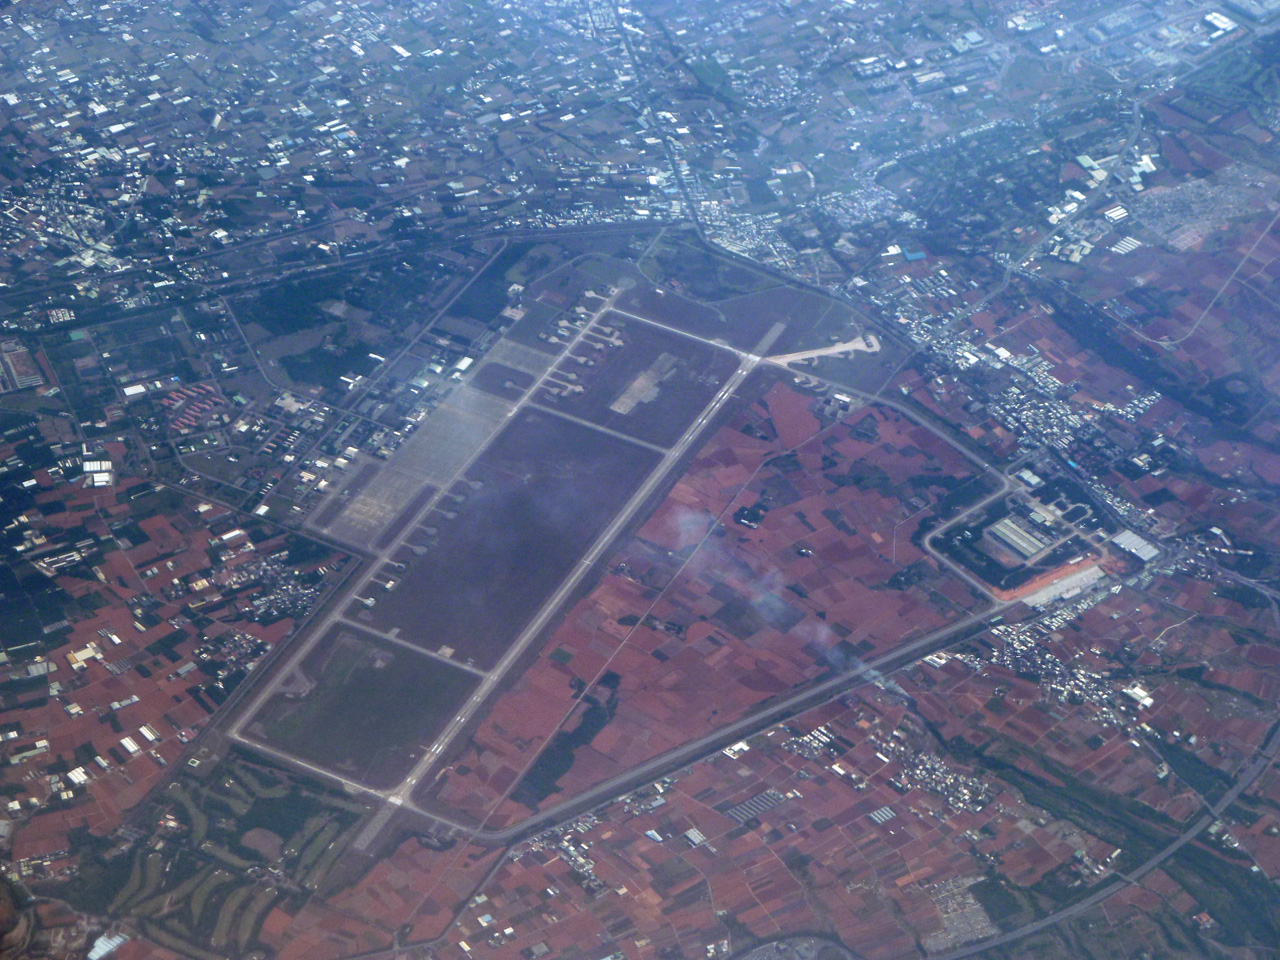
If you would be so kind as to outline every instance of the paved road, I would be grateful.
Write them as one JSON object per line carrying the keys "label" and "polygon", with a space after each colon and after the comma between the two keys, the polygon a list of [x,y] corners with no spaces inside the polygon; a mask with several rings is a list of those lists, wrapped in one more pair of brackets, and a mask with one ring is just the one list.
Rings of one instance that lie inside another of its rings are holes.
{"label": "paved road", "polygon": [[[886,654],[863,663],[806,689],[798,691],[695,740],[690,741],[610,779],[559,804],[544,809],[524,821],[501,830],[479,830],[472,835],[478,843],[505,845],[575,817],[710,755],[740,740],[769,728],[781,720],[805,711],[843,694],[855,686],[902,668],[933,652],[962,641],[1014,604],[1002,603],[980,614],[972,615],[907,643]],[[445,818],[432,816],[438,821],[459,828],[465,827]]]}
{"label": "paved road", "polygon": [[605,426],[556,408],[539,403],[532,403],[531,407],[544,413],[588,428],[594,431],[602,433],[655,452],[665,454],[669,449],[658,444],[644,440],[618,430]]}
{"label": "paved road", "polygon": [[[243,727],[269,698],[288,675],[299,666],[324,635],[343,618],[347,601],[352,597],[359,596],[380,569],[397,551],[413,528],[417,517],[406,523],[403,535],[394,538],[383,550],[370,555],[364,575],[356,580],[344,597],[335,597],[331,600],[328,613],[321,619],[312,623],[305,635],[289,645],[289,653],[278,668],[273,664],[273,674],[255,689],[251,700],[231,718],[225,733],[231,739],[256,745],[256,741],[247,740],[242,734]],[[449,483],[443,485],[423,506],[417,516],[423,516],[459,481],[488,443],[481,445],[461,466]],[[438,320],[500,254],[502,247],[437,313],[433,321]]]}
{"label": "paved road", "polygon": [[815,349],[774,356],[769,358],[772,363],[783,365],[829,356],[835,356],[846,353],[863,352],[875,353],[880,351],[880,343],[875,334],[867,333],[850,340]]}
{"label": "paved road", "polygon": [[988,585],[961,565],[956,563],[934,548],[934,542],[937,537],[963,523],[971,516],[985,509],[991,504],[1007,495],[1012,487],[1012,482],[1005,474],[1000,474],[1001,484],[997,490],[972,505],[943,525],[930,531],[922,540],[923,549],[937,560],[945,565],[988,600],[996,600],[995,595]]}
{"label": "paved road", "polygon": [[[758,362],[759,358],[744,359],[697,419],[665,454],[646,479],[531,621],[524,628],[504,655],[402,783],[388,798],[394,803],[407,804],[416,785],[469,723],[565,602],[662,483],[667,479],[708,423],[731,398]],[[532,397],[541,383],[530,389],[526,397]],[[607,303],[596,315],[601,316],[609,307]]]}
{"label": "paved road", "polygon": [[1280,728],[1240,771],[1234,785],[1225,795],[1172,842],[1138,867],[1106,884],[1083,900],[1013,931],[957,949],[930,955],[930,960],[960,960],[1035,934],[1090,910],[1130,883],[1137,883],[1146,875],[1161,866],[1215,821],[1221,813],[1260,777],[1277,758],[1280,748]]}
{"label": "paved road", "polygon": [[[666,451],[662,460],[517,638],[499,663],[484,675],[479,686],[398,786],[378,790],[280,751],[244,734],[243,727],[331,626],[343,621],[344,604],[338,604],[295,652],[289,664],[260,689],[228,730],[228,736],[342,785],[350,791],[418,812],[444,830],[473,832],[477,826],[425,810],[412,800],[414,790],[458,736],[466,729],[548,623],[641,508],[677,466],[710,421],[728,403],[747,376],[763,362],[784,369],[789,356],[761,357],[782,330],[773,327],[752,354],[615,308],[611,296],[565,347],[568,354],[606,312],[612,311],[733,353],[740,361],[738,369],[676,443]],[[968,628],[993,618],[1013,604],[993,602],[993,607],[910,643],[869,664],[792,695],[742,720],[688,743],[504,830],[473,833],[477,842],[504,843],[575,815],[690,763],[787,716],[819,704],[874,673],[894,669],[954,642]],[[823,381],[893,409],[925,427],[983,469],[992,471],[1007,489],[1008,479],[934,424],[928,423],[915,411],[894,400],[846,388],[833,381]],[[509,416],[533,400],[555,369],[554,363],[525,393]],[[382,555],[389,556],[399,545],[394,542]],[[949,569],[956,568],[947,558],[938,557]]]}

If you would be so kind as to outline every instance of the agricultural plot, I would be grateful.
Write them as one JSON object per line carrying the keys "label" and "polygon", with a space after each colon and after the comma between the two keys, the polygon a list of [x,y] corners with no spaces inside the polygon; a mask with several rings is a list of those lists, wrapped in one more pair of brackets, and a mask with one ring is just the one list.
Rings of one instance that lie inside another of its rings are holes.
{"label": "agricultural plot", "polygon": [[947,626],[985,603],[964,582],[930,560],[920,545],[926,530],[992,490],[992,484],[971,463],[927,429],[886,407],[842,410],[825,395],[794,390],[785,374],[769,370],[742,389],[741,399],[646,522],[614,554],[605,577],[565,615],[538,657],[497,701],[445,777],[419,788],[420,797],[502,825],[519,822],[545,801],[562,800],[755,709],[759,704],[825,674],[886,654],[917,636]]}

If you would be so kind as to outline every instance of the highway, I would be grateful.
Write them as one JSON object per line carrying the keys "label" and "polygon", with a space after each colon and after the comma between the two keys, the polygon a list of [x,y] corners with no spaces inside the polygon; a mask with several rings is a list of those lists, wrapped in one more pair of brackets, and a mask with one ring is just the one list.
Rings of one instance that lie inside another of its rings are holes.
{"label": "highway", "polygon": [[953,950],[930,955],[930,960],[960,960],[1027,937],[1084,913],[1103,902],[1128,884],[1137,883],[1146,875],[1161,866],[1208,827],[1275,762],[1280,751],[1280,727],[1244,766],[1238,774],[1235,783],[1227,793],[1173,841],[1138,867],[1103,885],[1083,900],[1015,930]]}
{"label": "highway", "polygon": [[[446,830],[471,832],[478,842],[499,844],[570,817],[700,758],[751,733],[767,728],[779,719],[823,702],[872,674],[893,669],[952,643],[963,631],[1000,614],[1010,603],[996,603],[987,590],[981,591],[993,605],[983,615],[975,615],[902,646],[885,657],[796,693],[736,722],[660,756],[505,830],[476,832],[477,824],[457,821],[422,808],[413,801],[413,792],[473,721],[585,578],[674,470],[753,370],[764,363],[787,371],[794,360],[844,350],[842,343],[797,355],[761,356],[783,331],[779,324],[770,330],[751,353],[614,307],[617,292],[604,301],[568,342],[562,355],[567,356],[609,311],[734,354],[740,361],[737,369],[675,443],[664,451],[662,459],[516,638],[499,662],[489,672],[468,668],[481,677],[480,684],[396,787],[379,790],[296,757],[246,734],[244,728],[331,628],[344,623],[360,630],[369,630],[345,619],[345,601],[338,601],[230,722],[226,736],[344,786],[348,791],[415,811]],[[977,465],[996,475],[1001,489],[960,515],[965,517],[1008,490],[1010,480],[919,414],[894,400],[854,390],[831,381],[822,381],[898,412],[925,427]],[[348,597],[361,595],[382,562],[399,549],[401,536],[375,557]],[[508,420],[527,405],[537,408],[537,393],[557,368],[553,363],[508,411]],[[481,445],[442,491],[452,488],[488,445]],[[935,555],[939,561],[972,583],[971,579],[946,558]],[[405,639],[386,637],[401,645],[412,646]],[[433,505],[439,494],[420,511],[424,515]]]}
{"label": "highway", "polygon": [[[484,675],[478,688],[397,787],[375,790],[253,740],[248,741],[255,748],[326,779],[343,783],[350,791],[417,813],[439,833],[467,837],[471,842],[502,848],[603,806],[632,791],[714,754],[723,748],[841,695],[851,688],[914,663],[923,657],[969,638],[1016,604],[996,601],[988,590],[962,571],[956,571],[992,603],[981,613],[971,614],[946,627],[909,641],[888,653],[774,701],[737,720],[649,760],[508,827],[492,830],[427,810],[412,799],[418,785],[482,711],[488,701],[627,526],[632,522],[753,370],[763,363],[789,370],[788,363],[849,348],[842,343],[818,352],[765,358],[616,309],[611,296],[566,347],[569,351],[607,310],[731,352],[739,358],[739,366],[700,415],[671,448],[515,640],[501,661]],[[1126,884],[1138,882],[1191,842],[1275,761],[1280,739],[1277,732],[1246,766],[1228,793],[1157,854],[1127,874],[1112,880],[1079,902],[1021,928],[978,943],[935,955],[936,960],[960,960],[1031,935],[1092,909]],[[1008,493],[1013,481],[940,426],[929,422],[918,411],[894,399],[856,390],[805,371],[805,375],[858,397],[887,407],[922,425],[983,470],[995,474],[1000,486],[926,538],[927,549],[936,535]],[[241,713],[241,723],[255,712],[276,687],[270,683],[259,692],[250,710]],[[511,414],[532,401],[553,366],[525,393]],[[340,605],[311,636],[317,637],[341,618]],[[929,550],[949,568],[956,566]],[[230,736],[243,740],[237,726]]]}
{"label": "highway", "polygon": [[[750,714],[667,752],[502,830],[477,830],[472,836],[476,842],[494,845],[507,845],[607,803],[635,789],[707,757],[736,742],[767,729],[780,721],[808,710],[841,695],[857,685],[902,668],[929,654],[966,639],[1014,604],[1003,603],[979,614],[972,615],[902,645],[892,651],[759,708]],[[444,818],[429,814],[435,819],[463,830],[464,825],[452,823]]]}

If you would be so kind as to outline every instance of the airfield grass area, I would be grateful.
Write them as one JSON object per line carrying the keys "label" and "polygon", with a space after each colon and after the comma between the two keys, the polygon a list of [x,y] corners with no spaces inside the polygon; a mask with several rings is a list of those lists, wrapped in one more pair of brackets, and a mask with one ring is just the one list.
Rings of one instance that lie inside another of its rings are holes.
{"label": "airfield grass area", "polygon": [[660,291],[649,284],[642,282],[619,294],[614,303],[619,309],[648,318],[667,326],[707,339],[721,341],[739,349],[750,349],[771,326],[768,322],[758,326],[730,324],[719,310],[711,306],[688,299],[671,290]]}
{"label": "airfield grass area", "polygon": [[717,303],[716,307],[724,313],[728,324],[754,330],[776,323],[784,323],[786,328],[768,351],[774,355],[826,347],[833,342],[845,341],[861,333],[864,328],[857,320],[851,307],[828,296],[790,286],[780,286],[769,290]]}
{"label": "airfield grass area", "polygon": [[[596,328],[613,328],[624,346],[604,345],[602,337],[584,338],[572,355],[561,362],[553,379],[539,391],[537,402],[640,439],[665,446],[674,443],[737,367],[736,357],[726,351],[614,313],[606,313]],[[582,388],[582,393],[565,391],[564,386],[572,376],[572,386]],[[575,357],[588,359],[591,367],[577,361]]]}
{"label": "airfield grass area", "polygon": [[812,373],[837,383],[868,392],[874,393],[886,387],[898,373],[902,371],[911,358],[912,350],[900,342],[884,336],[879,336],[880,351],[873,353],[858,351],[842,356],[823,356],[807,363],[793,364],[789,368],[799,373]]}
{"label": "airfield grass area", "polygon": [[544,412],[526,409],[513,418],[468,472],[467,479],[452,490],[423,521],[423,528],[408,539],[422,554],[412,551],[404,575],[394,590],[380,594],[373,609],[354,602],[347,613],[383,631],[432,651],[445,647],[485,668],[497,662],[523,627],[654,466],[659,455],[627,441]]}
{"label": "airfield grass area", "polygon": [[376,789],[396,784],[474,688],[478,678],[462,670],[342,624],[332,628],[300,666],[297,682],[291,681],[262,707],[250,726],[250,732],[265,743]]}
{"label": "airfield grass area", "polygon": [[480,390],[513,401],[519,400],[533,384],[535,379],[531,373],[501,363],[490,361],[482,365],[477,371],[472,381],[473,385]]}
{"label": "airfield grass area", "polygon": [[723,343],[740,350],[755,350],[776,325],[782,325],[782,331],[768,347],[770,354],[787,353],[824,347],[860,334],[864,329],[851,307],[828,296],[791,285],[776,284],[745,291],[729,287],[720,288],[714,295],[695,300],[691,288],[656,287],[650,282],[639,282],[618,294],[615,305],[619,310],[638,315],[694,336]]}
{"label": "airfield grass area", "polygon": [[530,300],[525,307],[524,316],[513,324],[504,334],[503,341],[524,345],[550,355],[558,353],[560,348],[539,336],[552,326],[556,319],[564,315],[564,310],[553,304],[534,300]]}

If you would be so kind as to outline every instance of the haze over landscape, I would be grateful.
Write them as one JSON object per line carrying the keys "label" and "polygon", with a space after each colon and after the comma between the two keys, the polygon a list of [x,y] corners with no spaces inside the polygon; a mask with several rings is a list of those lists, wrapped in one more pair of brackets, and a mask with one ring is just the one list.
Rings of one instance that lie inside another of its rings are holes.
{"label": "haze over landscape", "polygon": [[1272,960],[1280,936],[1280,0],[250,0],[0,0],[0,960]]}

